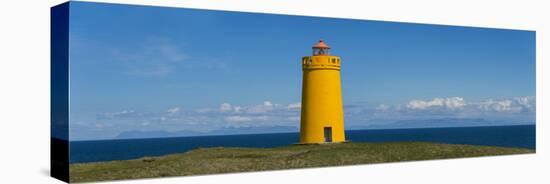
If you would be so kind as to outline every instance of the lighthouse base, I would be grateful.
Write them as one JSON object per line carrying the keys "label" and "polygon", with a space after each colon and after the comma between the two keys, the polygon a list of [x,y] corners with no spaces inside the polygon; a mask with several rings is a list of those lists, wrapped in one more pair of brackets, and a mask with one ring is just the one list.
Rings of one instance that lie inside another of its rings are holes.
{"label": "lighthouse base", "polygon": [[349,140],[344,140],[346,141],[334,142],[320,142],[304,143],[295,143],[292,145],[322,145],[337,144],[350,143],[353,141]]}

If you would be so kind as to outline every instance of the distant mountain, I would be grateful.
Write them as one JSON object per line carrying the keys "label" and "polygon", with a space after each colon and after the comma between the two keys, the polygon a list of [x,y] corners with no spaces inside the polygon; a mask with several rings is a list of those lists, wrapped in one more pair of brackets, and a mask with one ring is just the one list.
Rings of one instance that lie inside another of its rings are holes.
{"label": "distant mountain", "polygon": [[211,131],[212,132],[208,132],[213,135],[228,134],[247,134],[266,133],[273,133],[294,132],[298,132],[299,128],[298,127],[290,126],[259,126],[257,127],[228,127]]}
{"label": "distant mountain", "polygon": [[194,136],[198,136],[204,134],[200,132],[190,131],[177,131],[173,132],[165,131],[141,131],[138,130],[134,131],[128,131],[122,132],[114,138],[117,139],[126,139],[147,138],[160,138],[175,137]]}
{"label": "distant mountain", "polygon": [[452,127],[460,127],[483,126],[497,126],[514,125],[518,125],[535,124],[532,122],[523,122],[501,121],[493,121],[480,118],[440,118],[436,119],[431,119],[409,120],[402,120],[389,123],[374,124],[363,126],[353,126],[349,129],[386,129],[409,128],[429,128]]}
{"label": "distant mountain", "polygon": [[[534,124],[534,122],[524,122],[502,121],[493,121],[480,118],[441,118],[437,119],[404,120],[361,126],[356,126],[346,127],[346,130],[371,129],[388,129],[411,128],[430,128],[453,127],[489,126],[521,125]],[[125,131],[116,136],[115,139],[155,138],[180,137],[198,136],[221,135],[251,134],[274,133],[295,132],[299,132],[299,128],[294,126],[259,126],[257,127],[226,127],[206,132],[188,131]]]}
{"label": "distant mountain", "polygon": [[199,136],[218,135],[225,135],[248,134],[275,133],[294,132],[298,132],[299,128],[292,126],[264,126],[260,127],[226,127],[206,132],[188,131],[134,131],[128,131],[122,132],[114,138],[117,139],[126,139],[149,138],[156,138],[179,137]]}

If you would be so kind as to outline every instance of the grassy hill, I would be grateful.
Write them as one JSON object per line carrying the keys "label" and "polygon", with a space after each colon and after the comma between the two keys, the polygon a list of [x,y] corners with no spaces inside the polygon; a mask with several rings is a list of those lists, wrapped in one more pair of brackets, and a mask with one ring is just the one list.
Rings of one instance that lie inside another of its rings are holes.
{"label": "grassy hill", "polygon": [[202,148],[178,154],[174,154],[158,157],[147,157],[133,160],[74,164],[70,164],[70,182],[77,182],[146,178],[155,177],[178,176],[238,172],[270,170],[313,167],[334,166],[391,162],[421,160],[485,156],[515,154],[534,153],[535,150],[496,147],[415,142],[401,142],[397,143],[353,143],[318,145],[296,145],[273,148],[242,148],[230,147]]}

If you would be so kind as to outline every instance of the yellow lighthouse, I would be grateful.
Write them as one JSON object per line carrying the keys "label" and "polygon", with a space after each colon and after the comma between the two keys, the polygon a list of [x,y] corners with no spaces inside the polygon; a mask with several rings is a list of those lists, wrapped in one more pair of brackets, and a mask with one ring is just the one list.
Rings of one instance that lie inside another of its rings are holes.
{"label": "yellow lighthouse", "polygon": [[300,144],[311,144],[330,143],[345,142],[344,120],[341,87],[340,70],[341,61],[339,57],[330,55],[329,51],[330,47],[321,40],[317,44],[312,47],[313,51],[312,56],[307,56],[302,58],[303,81],[302,92],[301,127],[300,128]]}

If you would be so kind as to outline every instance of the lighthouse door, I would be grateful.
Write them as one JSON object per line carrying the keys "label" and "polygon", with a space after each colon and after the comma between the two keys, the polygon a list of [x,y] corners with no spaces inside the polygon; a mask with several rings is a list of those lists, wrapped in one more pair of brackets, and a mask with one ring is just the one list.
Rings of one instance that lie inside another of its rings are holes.
{"label": "lighthouse door", "polygon": [[324,136],[325,142],[332,142],[332,127],[324,127]]}

